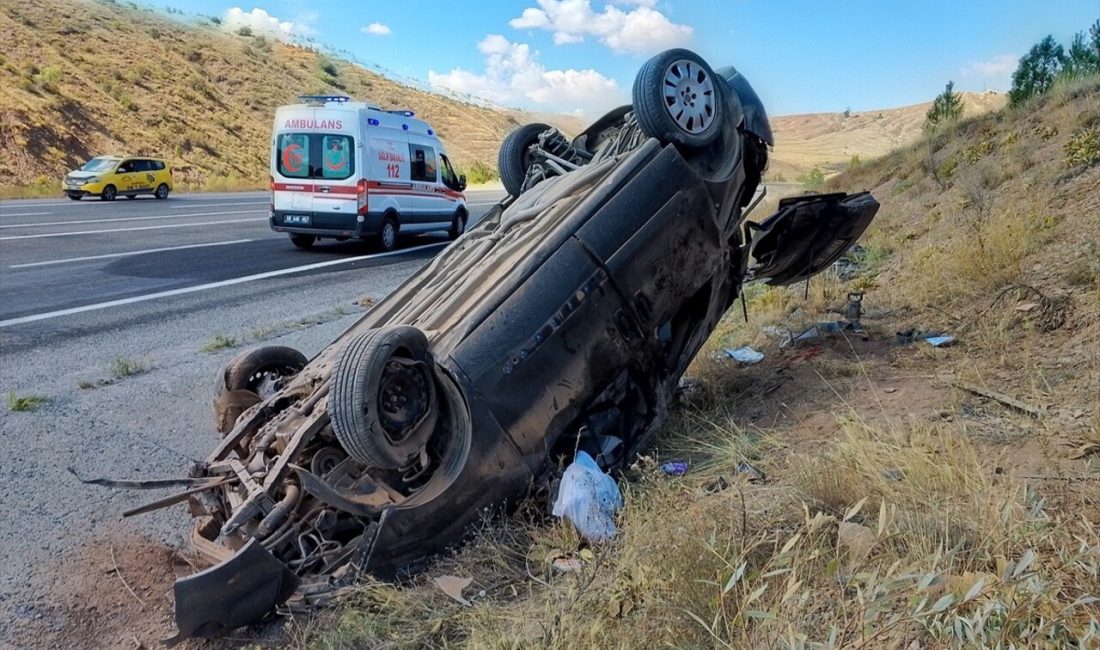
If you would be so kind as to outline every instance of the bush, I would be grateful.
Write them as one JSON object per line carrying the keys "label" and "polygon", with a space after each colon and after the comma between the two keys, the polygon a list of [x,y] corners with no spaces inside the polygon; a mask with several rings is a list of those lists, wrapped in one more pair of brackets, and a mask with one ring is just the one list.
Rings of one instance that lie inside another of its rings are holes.
{"label": "bush", "polygon": [[1079,166],[1089,167],[1100,162],[1100,130],[1094,129],[1084,129],[1071,136],[1064,148],[1064,165],[1071,168]]}
{"label": "bush", "polygon": [[246,26],[242,26],[242,27],[238,29],[237,34],[243,37],[249,37],[253,36],[253,32],[250,28]]}
{"label": "bush", "polygon": [[58,89],[58,84],[62,77],[62,70],[57,66],[46,66],[34,74],[33,79],[36,85],[46,92],[55,93]]}
{"label": "bush", "polygon": [[797,178],[798,182],[804,185],[809,189],[814,190],[821,188],[824,184],[825,180],[823,172],[818,167],[814,167],[812,170]]}
{"label": "bush", "polygon": [[472,185],[481,184],[493,181],[499,178],[497,170],[482,161],[474,161],[465,172],[467,178],[467,182]]}

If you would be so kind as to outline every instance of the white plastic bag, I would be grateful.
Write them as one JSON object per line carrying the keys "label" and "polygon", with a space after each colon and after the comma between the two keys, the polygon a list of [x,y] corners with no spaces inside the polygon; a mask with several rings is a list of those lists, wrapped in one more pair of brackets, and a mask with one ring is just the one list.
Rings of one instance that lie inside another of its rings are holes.
{"label": "white plastic bag", "polygon": [[610,540],[615,534],[614,514],[623,507],[622,497],[617,484],[610,476],[601,471],[594,459],[584,451],[579,451],[574,461],[565,470],[552,511],[554,516],[561,517],[572,523],[582,537],[588,541],[597,542]]}

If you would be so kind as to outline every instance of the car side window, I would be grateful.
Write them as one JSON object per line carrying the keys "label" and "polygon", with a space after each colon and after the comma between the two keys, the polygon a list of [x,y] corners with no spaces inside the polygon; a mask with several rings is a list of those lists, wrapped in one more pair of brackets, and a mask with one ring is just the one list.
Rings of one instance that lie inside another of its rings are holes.
{"label": "car side window", "polygon": [[449,187],[455,187],[458,183],[458,179],[449,160],[446,155],[440,154],[440,172],[442,181]]}
{"label": "car side window", "polygon": [[151,161],[143,159],[139,159],[134,161],[133,167],[133,171],[138,172],[146,172],[151,170]]}
{"label": "car side window", "polygon": [[436,155],[434,149],[428,146],[410,144],[410,178],[412,181],[429,182],[435,182],[437,179],[437,168]]}
{"label": "car side window", "polygon": [[157,171],[165,170],[165,162],[157,160],[159,161],[152,161],[153,169]]}
{"label": "car side window", "polygon": [[115,172],[121,174],[125,173],[129,173],[133,171],[133,161],[128,160],[121,163]]}

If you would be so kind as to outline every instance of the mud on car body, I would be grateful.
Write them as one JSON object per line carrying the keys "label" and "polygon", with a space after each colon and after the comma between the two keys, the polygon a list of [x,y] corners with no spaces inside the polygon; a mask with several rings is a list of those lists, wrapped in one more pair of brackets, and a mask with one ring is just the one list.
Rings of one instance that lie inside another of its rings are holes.
{"label": "mud on car body", "polygon": [[634,84],[632,105],[613,111],[572,141],[545,125],[518,128],[501,149],[501,173],[512,196],[311,360],[285,347],[244,352],[219,376],[215,410],[224,438],[206,460],[193,468],[186,499],[195,518],[192,543],[213,566],[175,583],[176,617],[180,637],[210,635],[256,621],[286,601],[310,603],[364,571],[386,578],[413,569],[460,539],[483,510],[518,500],[534,485],[545,483],[576,448],[587,450],[607,471],[619,468],[648,443],[667,413],[679,378],[748,280],[789,283],[821,271],[845,251],[872,219],[879,205],[868,194],[807,196],[786,201],[775,214],[755,224],[746,221],[746,209],[757,193],[772,137],[764,108],[745,79],[730,67],[715,72],[693,52],[672,49],[645,63]]}

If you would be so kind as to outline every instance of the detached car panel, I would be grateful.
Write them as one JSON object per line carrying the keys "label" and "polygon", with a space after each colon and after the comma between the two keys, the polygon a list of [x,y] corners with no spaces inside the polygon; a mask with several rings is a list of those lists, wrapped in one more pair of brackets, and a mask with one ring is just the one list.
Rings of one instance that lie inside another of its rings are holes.
{"label": "detached car panel", "polygon": [[[272,347],[243,352],[220,374],[213,407],[223,439],[207,459],[193,468],[186,498],[195,520],[194,545],[221,578],[248,577],[214,585],[197,576],[180,581],[176,612],[181,635],[205,635],[252,622],[289,596],[292,606],[308,606],[361,571],[387,577],[416,569],[442,549],[457,543],[487,510],[513,505],[533,488],[545,486],[578,449],[586,450],[606,471],[621,467],[650,441],[668,412],[680,377],[748,280],[756,278],[783,284],[821,271],[859,236],[878,208],[869,194],[799,197],[756,225],[744,220],[765,168],[771,132],[762,106],[745,79],[731,69],[716,73],[693,52],[673,49],[649,60],[638,74],[631,106],[612,111],[572,141],[546,125],[521,126],[502,144],[500,166],[512,195],[310,361],[292,349]],[[202,601],[203,590],[224,607],[211,608]]]}

